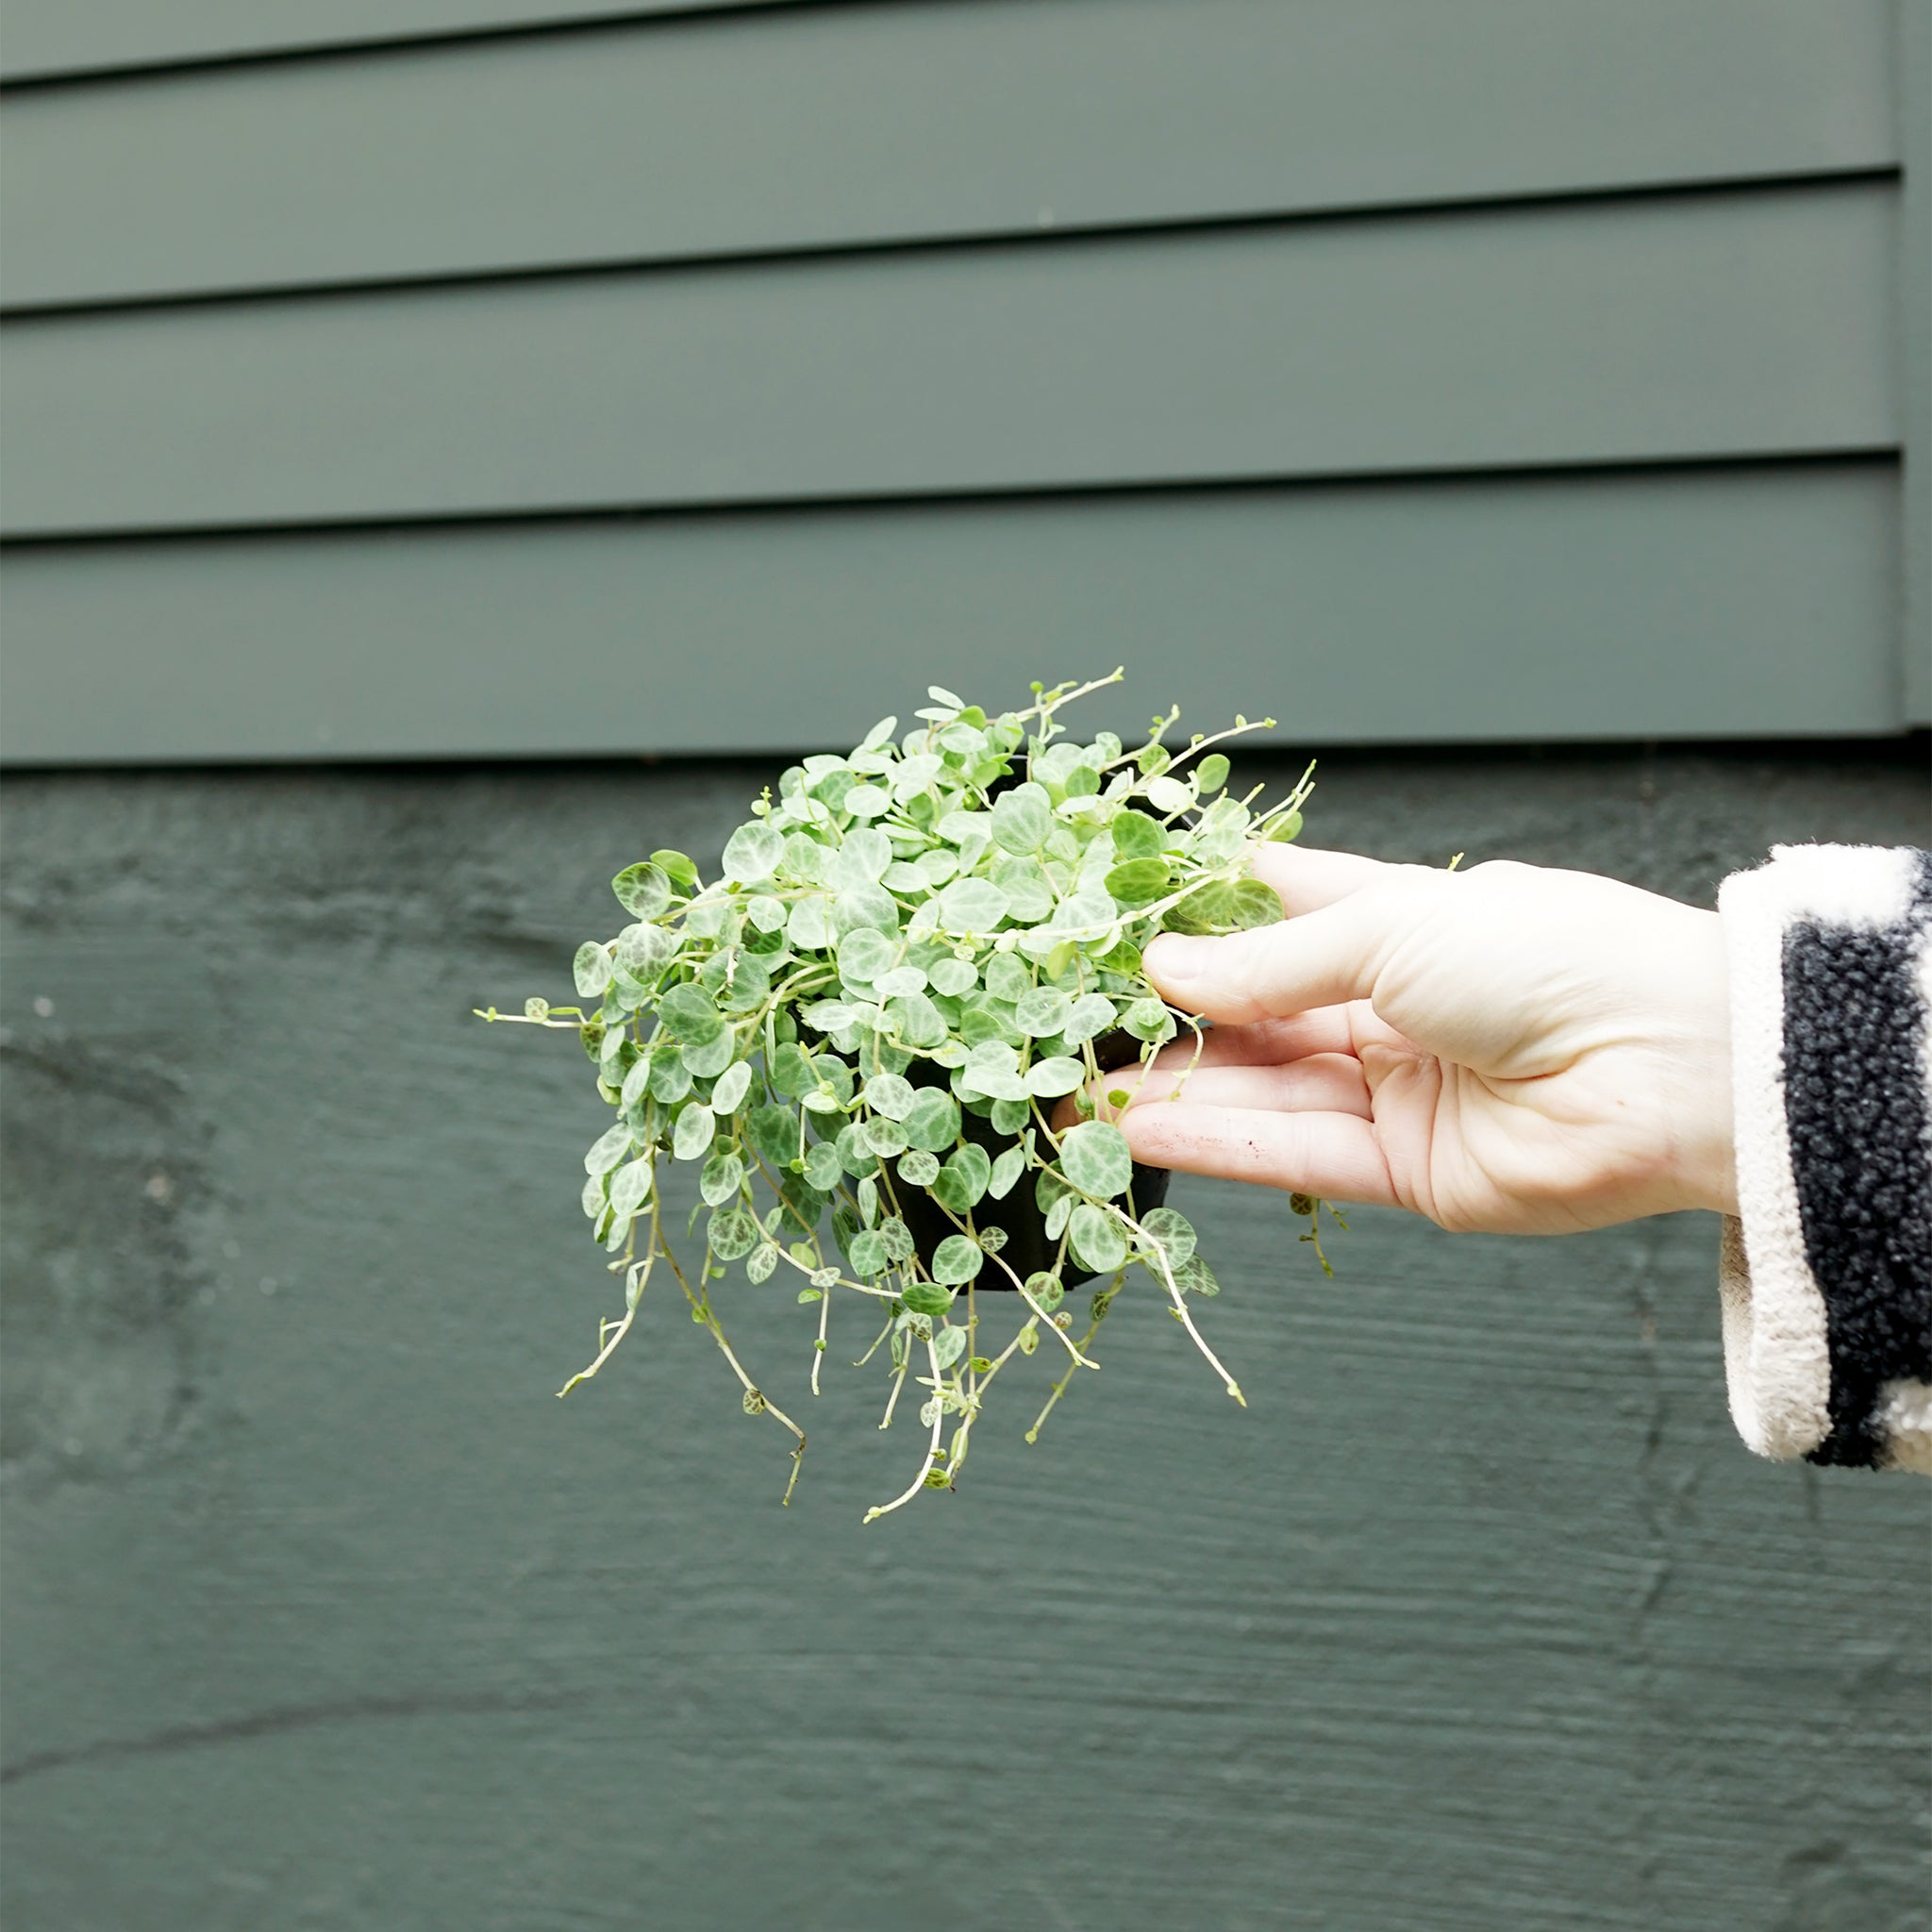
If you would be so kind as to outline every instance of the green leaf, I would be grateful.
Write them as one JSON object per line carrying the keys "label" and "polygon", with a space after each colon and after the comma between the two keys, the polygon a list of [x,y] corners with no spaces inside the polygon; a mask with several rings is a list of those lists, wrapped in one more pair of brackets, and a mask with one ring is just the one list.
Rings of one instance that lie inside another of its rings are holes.
{"label": "green leaf", "polygon": [[1078,1197],[1067,1192],[1056,1198],[1046,1212],[1044,1226],[1046,1239],[1050,1241],[1058,1241],[1065,1229]]}
{"label": "green leaf", "polygon": [[672,895],[670,879],[660,866],[652,862],[642,862],[626,867],[612,878],[612,890],[620,904],[637,919],[646,921],[658,919],[669,907]]}
{"label": "green leaf", "polygon": [[934,1254],[930,1270],[936,1282],[953,1285],[961,1285],[976,1277],[984,1263],[984,1255],[978,1246],[966,1236],[955,1234],[941,1242]]}
{"label": "green leaf", "polygon": [[815,1303],[824,1299],[824,1291],[815,1287],[808,1287],[798,1291],[797,1300],[800,1304]]}
{"label": "green leaf", "polygon": [[907,1184],[916,1187],[927,1187],[935,1179],[941,1170],[941,1164],[936,1155],[926,1150],[915,1150],[904,1156],[898,1163],[898,1174]]}
{"label": "green leaf", "polygon": [[854,1237],[850,1249],[849,1257],[854,1272],[861,1276],[874,1277],[883,1273],[887,1265],[887,1257],[883,1241],[876,1231],[863,1231]]}
{"label": "green leaf", "polygon": [[806,1158],[806,1177],[812,1186],[826,1193],[835,1190],[843,1173],[843,1167],[834,1143],[820,1141],[808,1149]]}
{"label": "green leaf", "polygon": [[1242,878],[1232,887],[1232,923],[1239,929],[1253,929],[1282,922],[1285,915],[1281,900],[1273,889],[1257,878]]}
{"label": "green leaf", "polygon": [[1132,808],[1123,808],[1111,822],[1109,827],[1114,854],[1119,861],[1159,858],[1165,849],[1166,831],[1158,822]]}
{"label": "green leaf", "polygon": [[958,1147],[930,1185],[933,1197],[943,1207],[957,1215],[966,1215],[986,1194],[991,1172],[991,1160],[983,1148],[972,1141]]}
{"label": "green leaf", "polygon": [[695,1045],[715,1040],[724,1029],[725,1024],[709,994],[694,983],[683,983],[670,989],[658,1003],[658,1016],[667,1031],[682,1043]]}
{"label": "green leaf", "polygon": [[766,1104],[753,1110],[746,1122],[746,1137],[757,1153],[774,1169],[782,1168],[798,1154],[800,1132],[798,1117],[788,1108],[774,1104]]}
{"label": "green leaf", "polygon": [[942,995],[953,997],[963,995],[975,986],[978,976],[977,970],[972,961],[948,956],[936,961],[926,970],[933,990]]}
{"label": "green leaf", "polygon": [[948,1037],[949,1029],[945,1019],[925,994],[912,994],[889,1001],[885,1011],[891,1028],[906,1044],[919,1049],[930,1049],[942,1043]]}
{"label": "green leaf", "polygon": [[1008,916],[1016,925],[1035,924],[1051,917],[1057,902],[1053,889],[1040,864],[1034,858],[1009,860],[999,867],[992,880],[1008,898]]}
{"label": "green leaf", "polygon": [[593,1176],[606,1174],[627,1156],[633,1143],[632,1130],[626,1123],[619,1122],[605,1132],[586,1153],[583,1163],[586,1173]]}
{"label": "green leaf", "polygon": [[1142,998],[1132,1003],[1127,1007],[1120,1021],[1123,1027],[1137,1039],[1149,1042],[1165,1041],[1177,1031],[1176,1024],[1162,1002],[1152,998]]}
{"label": "green leaf", "polygon": [[1033,979],[1024,961],[1010,953],[996,953],[989,962],[985,972],[986,990],[992,997],[1011,1003],[1016,1002],[1033,988]]}
{"label": "green leaf", "polygon": [[726,1115],[735,1113],[748,1092],[752,1077],[752,1068],[748,1061],[740,1060],[730,1066],[718,1077],[711,1095],[711,1105],[716,1112]]}
{"label": "green leaf", "polygon": [[1284,916],[1278,896],[1259,880],[1244,879],[1237,881],[1213,880],[1191,893],[1164,915],[1161,923],[1166,929],[1193,934],[1215,934],[1275,924]]}
{"label": "green leaf", "polygon": [[650,862],[656,865],[677,884],[687,888],[694,888],[698,880],[698,873],[692,860],[683,852],[669,848],[661,848],[650,854]]}
{"label": "green leaf", "polygon": [[1062,1031],[1073,1003],[1065,992],[1051,987],[1028,988],[1017,1002],[1014,1010],[1014,1024],[1022,1033],[1038,1038],[1055,1036]]}
{"label": "green leaf", "polygon": [[603,946],[596,941],[587,941],[578,950],[572,964],[576,991],[585,998],[598,997],[609,986],[614,971],[613,961]]}
{"label": "green leaf", "polygon": [[1028,1275],[1025,1284],[1026,1294],[1045,1312],[1051,1314],[1058,1306],[1063,1297],[1064,1291],[1062,1282],[1057,1274],[1041,1271]]}
{"label": "green leaf", "polygon": [[1083,1265],[1096,1274],[1105,1274],[1118,1269],[1125,1259],[1126,1249],[1124,1238],[1117,1221],[1103,1208],[1091,1203],[1084,1203],[1074,1209],[1069,1227],[1070,1244]]}
{"label": "green leaf", "polygon": [[952,1305],[953,1297],[945,1288],[929,1283],[921,1282],[908,1286],[901,1298],[906,1307],[912,1312],[935,1318],[944,1315]]}
{"label": "green leaf", "polygon": [[1287,842],[1296,839],[1303,828],[1303,816],[1299,810],[1292,810],[1287,814],[1271,828],[1269,835],[1270,841]]}
{"label": "green leaf", "polygon": [[994,1200],[1002,1199],[1012,1190],[1024,1171],[1026,1156],[1024,1147],[1017,1142],[1006,1149],[992,1164],[986,1188],[986,1193]]}
{"label": "green leaf", "polygon": [[991,817],[993,841],[1005,850],[1019,855],[1032,854],[1045,844],[1054,825],[1050,796],[1043,786],[1027,781],[1002,795],[993,802]]}
{"label": "green leaf", "polygon": [[706,1162],[700,1176],[700,1193],[707,1205],[719,1206],[733,1198],[741,1187],[744,1171],[742,1160],[736,1153],[727,1151],[715,1154]]}
{"label": "green leaf", "polygon": [[824,897],[815,894],[796,900],[788,918],[786,933],[788,941],[795,950],[806,953],[822,951],[833,943],[835,937],[830,904]]}
{"label": "green leaf", "polygon": [[836,950],[841,979],[869,984],[880,974],[891,970],[896,957],[895,948],[878,929],[867,925],[853,927],[840,939]]}
{"label": "green leaf", "polygon": [[608,1200],[613,1210],[622,1218],[627,1219],[635,1215],[648,1195],[652,1185],[651,1161],[647,1156],[619,1168],[610,1176],[608,1184]]}
{"label": "green leaf", "polygon": [[833,854],[824,871],[827,881],[841,890],[878,884],[893,859],[891,842],[883,831],[872,826],[856,826],[847,834],[841,845]]}
{"label": "green leaf", "polygon": [[687,1106],[678,1116],[674,1131],[673,1151],[675,1158],[682,1160],[693,1159],[709,1151],[715,1135],[715,1118],[709,1107],[695,1102]]}
{"label": "green leaf", "polygon": [[770,1278],[778,1264],[779,1251],[775,1244],[768,1242],[760,1246],[747,1258],[745,1270],[747,1278],[755,1284],[759,1284]]}
{"label": "green leaf", "polygon": [[904,1129],[898,1123],[884,1115],[876,1115],[863,1122],[858,1128],[866,1145],[876,1155],[885,1158],[892,1158],[906,1152],[908,1144]]}
{"label": "green leaf", "polygon": [[1107,1122],[1084,1122],[1069,1129],[1061,1140],[1059,1164],[1068,1181],[1078,1191],[1096,1199],[1108,1199],[1124,1192],[1132,1181],[1132,1158],[1127,1141],[1119,1128]]}
{"label": "green leaf", "polygon": [[959,1135],[959,1108],[950,1093],[935,1089],[927,1089],[921,1092],[902,1124],[909,1145],[914,1148],[938,1153],[950,1148]]}
{"label": "green leaf", "polygon": [[757,1224],[748,1212],[739,1208],[729,1208],[713,1213],[708,1226],[707,1239],[712,1252],[719,1259],[729,1261],[748,1255],[759,1239]]}
{"label": "green leaf", "polygon": [[790,1098],[799,1099],[818,1087],[819,1077],[810,1055],[801,1046],[794,1042],[778,1045],[769,1063],[769,1079],[774,1091]]}
{"label": "green leaf", "polygon": [[666,1106],[671,1106],[685,1098],[692,1088],[692,1074],[678,1052],[660,1050],[652,1055],[649,1089],[652,1097]]}
{"label": "green leaf", "polygon": [[1229,760],[1222,753],[1210,753],[1198,762],[1195,772],[1196,785],[1201,795],[1208,796],[1221,791],[1226,783],[1230,770]]}
{"label": "green leaf", "polygon": [[1111,1029],[1115,1024],[1117,1015],[1114,1004],[1104,995],[1090,992],[1074,1002],[1062,1031],[1062,1038],[1069,1046],[1078,1045]]}
{"label": "green leaf", "polygon": [[869,1128],[877,1124],[852,1122],[841,1129],[834,1142],[845,1174],[854,1178],[872,1175],[878,1169],[877,1149],[873,1145]]}
{"label": "green leaf", "polygon": [[874,1075],[866,1082],[864,1092],[866,1102],[874,1111],[894,1122],[904,1122],[912,1111],[918,1097],[917,1091],[901,1075],[882,1073]]}
{"label": "green leaf", "polygon": [[1149,802],[1165,817],[1171,817],[1191,808],[1195,801],[1191,788],[1178,779],[1162,775],[1148,780],[1145,789]]}
{"label": "green leaf", "polygon": [[901,1264],[910,1259],[915,1250],[914,1241],[907,1223],[896,1217],[890,1217],[880,1222],[876,1232],[883,1245],[888,1260],[894,1264]]}
{"label": "green leaf", "polygon": [[1137,858],[1115,865],[1105,874],[1106,889],[1115,902],[1124,907],[1132,908],[1149,904],[1162,896],[1171,885],[1171,875],[1166,862],[1157,858]]}
{"label": "green leaf", "polygon": [[995,929],[1007,914],[1008,904],[1006,894],[988,879],[969,875],[942,889],[938,899],[941,928],[958,934],[989,933]]}
{"label": "green leaf", "polygon": [[1147,1234],[1160,1249],[1171,1268],[1179,1270],[1196,1251],[1196,1231],[1186,1216],[1170,1208],[1158,1207],[1141,1216],[1141,1224]]}
{"label": "green leaf", "polygon": [[1030,1094],[1041,1097],[1057,1097],[1073,1091],[1080,1086],[1086,1075],[1084,1064],[1076,1058],[1061,1056],[1047,1058],[1038,1062],[1028,1069],[1024,1076],[1024,1083]]}
{"label": "green leaf", "polygon": [[642,920],[618,934],[615,963],[623,970],[643,984],[654,984],[677,950],[677,940],[665,927]]}
{"label": "green leaf", "polygon": [[1004,1135],[1017,1134],[1030,1116],[1031,1109],[1028,1100],[996,1100],[991,1109],[991,1122],[995,1132]]}
{"label": "green leaf", "polygon": [[1212,1297],[1220,1292],[1220,1285],[1211,1268],[1197,1253],[1174,1271],[1176,1286],[1182,1292]]}
{"label": "green leaf", "polygon": [[692,1074],[702,1077],[720,1075],[732,1062],[738,1055],[738,1041],[729,1029],[723,1029],[712,1039],[700,1042],[687,1043],[682,1050],[683,1062]]}
{"label": "green leaf", "polygon": [[964,1352],[967,1344],[967,1334],[964,1328],[948,1324],[936,1332],[932,1339],[935,1358],[942,1371],[951,1368]]}
{"label": "green leaf", "polygon": [[771,876],[781,861],[784,854],[784,836],[777,828],[763,821],[752,821],[738,827],[726,841],[722,858],[724,877],[745,884],[757,883]]}

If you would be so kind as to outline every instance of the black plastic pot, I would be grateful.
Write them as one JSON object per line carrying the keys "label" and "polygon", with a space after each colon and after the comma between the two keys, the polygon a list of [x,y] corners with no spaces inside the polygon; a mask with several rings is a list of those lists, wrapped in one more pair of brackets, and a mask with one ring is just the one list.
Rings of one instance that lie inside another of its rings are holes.
{"label": "black plastic pot", "polygon": [[[1000,1227],[1008,1237],[997,1264],[983,1268],[974,1286],[1011,1291],[1013,1283],[1007,1267],[1023,1281],[1031,1274],[1050,1268],[1057,1244],[1046,1238],[1044,1214],[1036,1201],[1037,1173],[1029,1169],[1004,1200],[982,1199],[973,1212],[976,1227]],[[924,1189],[901,1188],[900,1204],[922,1260],[929,1266],[939,1243],[958,1231],[956,1224]],[[1096,1060],[1105,1074],[1135,1063],[1142,1042],[1118,1027],[1093,1041]],[[1136,1210],[1141,1214],[1164,1202],[1171,1176],[1168,1170],[1134,1164],[1131,1188]],[[962,1134],[995,1160],[1017,1138],[996,1132],[988,1119],[962,1108]],[[916,1059],[905,1076],[916,1087],[947,1084],[949,1073],[929,1059]],[[1069,1289],[1095,1278],[1092,1272],[1081,1268],[1070,1257],[1060,1278]]]}

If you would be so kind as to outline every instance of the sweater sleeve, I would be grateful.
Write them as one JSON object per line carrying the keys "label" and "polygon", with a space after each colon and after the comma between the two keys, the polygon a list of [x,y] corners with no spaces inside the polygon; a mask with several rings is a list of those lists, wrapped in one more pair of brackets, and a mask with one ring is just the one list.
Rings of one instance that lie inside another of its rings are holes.
{"label": "sweater sleeve", "polygon": [[1919,850],[1819,845],[1774,848],[1769,865],[1727,878],[1718,896],[1729,967],[1739,1216],[1724,1224],[1720,1273],[1725,1364],[1732,1414],[1747,1445],[1771,1458],[1932,1472],[1932,856]]}

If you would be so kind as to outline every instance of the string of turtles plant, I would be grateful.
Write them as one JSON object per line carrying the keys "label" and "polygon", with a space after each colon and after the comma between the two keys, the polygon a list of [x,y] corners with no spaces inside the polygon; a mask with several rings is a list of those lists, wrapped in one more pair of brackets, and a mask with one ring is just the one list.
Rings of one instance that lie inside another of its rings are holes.
{"label": "string of turtles plant", "polygon": [[[1029,707],[993,715],[936,686],[909,732],[883,719],[848,756],[816,756],[787,771],[724,846],[722,875],[707,883],[686,854],[659,849],[612,881],[630,924],[575,956],[579,1008],[529,999],[522,1015],[479,1009],[479,1016],[577,1032],[615,1118],[586,1154],[582,1208],[625,1284],[624,1313],[601,1324],[597,1355],[560,1392],[596,1376],[632,1328],[654,1274],[663,1267],[738,1378],[746,1413],[771,1416],[795,1438],[784,1501],[795,1487],[807,1434],[746,1369],[727,1336],[713,1290],[736,1262],[755,1286],[787,1271],[816,1313],[808,1387],[817,1395],[835,1294],[858,1301],[878,1324],[857,1367],[889,1351],[888,1427],[909,1378],[922,1390],[923,1460],[908,1488],[865,1521],[958,1480],[989,1392],[1010,1360],[1047,1341],[1067,1359],[1026,1439],[1030,1442],[1075,1374],[1095,1369],[1091,1344],[1133,1265],[1141,1265],[1232,1398],[1242,1394],[1198,1329],[1191,1304],[1219,1291],[1186,1216],[1158,1204],[1167,1176],[1135,1166],[1116,1118],[1130,1095],[1104,1079],[1189,1030],[1199,1059],[1200,1024],[1165,1005],[1141,972],[1141,948],[1158,930],[1215,934],[1279,920],[1278,897],[1246,870],[1260,842],[1296,837],[1313,769],[1275,805],[1228,793],[1229,759],[1211,745],[1255,727],[1245,721],[1170,753],[1173,709],[1131,750],[1110,732],[1075,743],[1058,721],[1062,707],[1123,675],[1033,688]],[[695,1164],[705,1228],[694,1264],[674,1253],[663,1185],[667,1162]],[[1066,1295],[1088,1278],[1101,1281],[1079,1335]],[[1322,1201],[1292,1196],[1320,1261]],[[1053,1110],[1075,1094],[1078,1122],[1056,1131]],[[1017,1318],[1009,1335],[992,1337],[1001,1305]]]}

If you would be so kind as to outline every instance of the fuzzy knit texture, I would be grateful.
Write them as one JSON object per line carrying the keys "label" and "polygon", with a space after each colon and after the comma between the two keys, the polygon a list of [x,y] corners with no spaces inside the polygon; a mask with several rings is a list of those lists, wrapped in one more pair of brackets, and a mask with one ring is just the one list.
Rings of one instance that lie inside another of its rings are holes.
{"label": "fuzzy knit texture", "polygon": [[1769,865],[1727,878],[1718,895],[1729,966],[1739,1217],[1724,1222],[1720,1268],[1724,1352],[1732,1414],[1747,1445],[1769,1457],[1932,1473],[1932,855],[1917,850],[1825,845],[1774,848]]}

